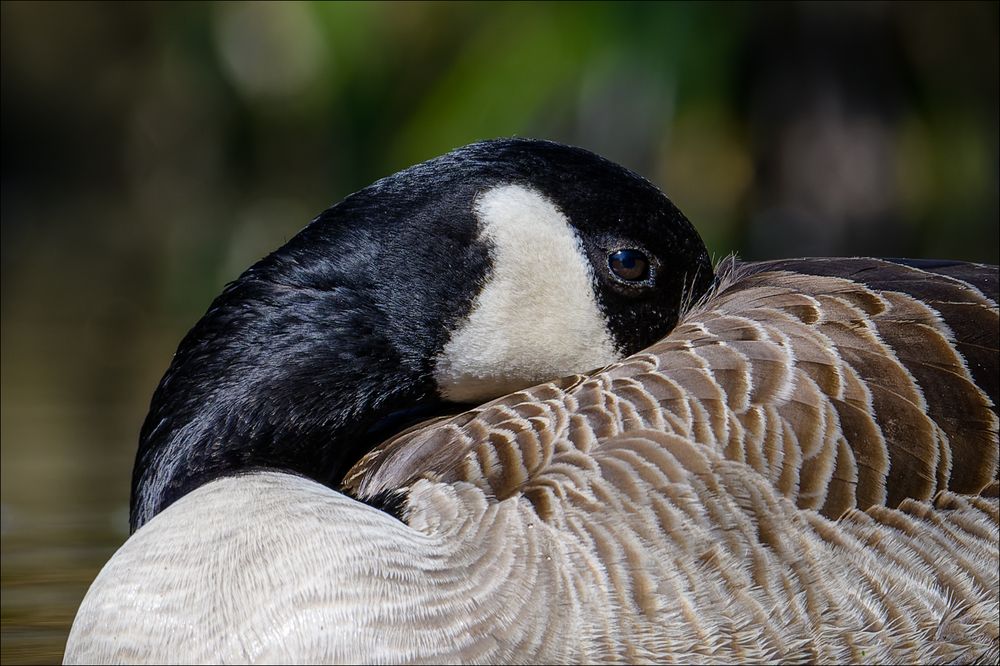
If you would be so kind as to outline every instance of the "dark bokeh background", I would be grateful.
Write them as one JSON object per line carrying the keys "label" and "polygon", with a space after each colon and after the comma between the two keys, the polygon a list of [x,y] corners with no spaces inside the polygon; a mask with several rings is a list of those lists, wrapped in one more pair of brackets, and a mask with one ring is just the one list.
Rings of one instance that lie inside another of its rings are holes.
{"label": "dark bokeh background", "polygon": [[129,473],[138,430],[150,395],[178,340],[225,284],[256,258],[279,245],[323,208],[380,176],[477,139],[513,134],[550,138],[591,148],[646,175],[665,190],[696,224],[717,257],[734,250],[746,257],[855,254],[954,258],[998,262],[998,9],[997,3],[665,4],[125,4],[7,2],[2,4],[2,594],[2,662],[57,661],[77,603],[101,564],[125,537]]}

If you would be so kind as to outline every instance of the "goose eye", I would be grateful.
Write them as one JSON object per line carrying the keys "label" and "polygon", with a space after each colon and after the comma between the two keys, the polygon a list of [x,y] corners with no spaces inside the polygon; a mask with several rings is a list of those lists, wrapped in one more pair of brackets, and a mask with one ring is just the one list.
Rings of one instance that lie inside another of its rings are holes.
{"label": "goose eye", "polygon": [[609,267],[616,277],[629,282],[637,282],[645,280],[649,275],[649,261],[643,252],[633,249],[623,249],[610,254],[608,258]]}

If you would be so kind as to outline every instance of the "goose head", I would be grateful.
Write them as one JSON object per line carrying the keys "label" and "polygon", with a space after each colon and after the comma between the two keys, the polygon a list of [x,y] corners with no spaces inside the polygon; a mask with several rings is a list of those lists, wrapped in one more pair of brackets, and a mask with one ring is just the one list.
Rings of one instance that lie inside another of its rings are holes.
{"label": "goose head", "polygon": [[141,433],[132,486],[131,525],[133,531],[188,492],[219,477],[265,468],[299,473],[334,488],[367,448],[414,415],[431,413],[449,403],[475,403],[547,380],[607,365],[654,342],[674,327],[685,304],[705,292],[713,277],[707,249],[690,223],[662,192],[640,176],[585,150],[543,141],[510,139],[475,143],[383,179],[328,208],[281,248],[261,260],[225,288],[181,343],[154,396]]}

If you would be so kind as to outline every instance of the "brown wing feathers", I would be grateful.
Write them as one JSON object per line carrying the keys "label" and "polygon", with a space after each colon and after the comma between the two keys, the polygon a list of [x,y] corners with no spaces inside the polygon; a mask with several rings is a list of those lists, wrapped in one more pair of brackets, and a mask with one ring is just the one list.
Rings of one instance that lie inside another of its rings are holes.
{"label": "brown wing feathers", "polygon": [[[948,488],[959,493],[977,493],[996,475],[997,445],[996,415],[1000,394],[998,375],[998,324],[997,297],[998,273],[996,267],[950,262],[912,262],[915,266],[869,259],[832,260],[828,259],[768,263],[792,270],[832,275],[839,271],[871,290],[878,290],[892,307],[872,318],[881,337],[924,395],[928,415],[945,436],[936,436],[940,446],[938,489]],[[986,393],[993,416],[984,412],[979,392]],[[889,497],[891,506],[904,496],[917,496],[905,493]]]}
{"label": "brown wing feathers", "polygon": [[[586,494],[588,474],[611,474],[602,450],[628,432],[669,433],[715,448],[731,459],[749,464],[802,508],[814,508],[834,519],[849,509],[883,505],[894,507],[907,498],[927,500],[942,490],[978,494],[996,477],[998,453],[996,268],[962,264],[933,265],[929,270],[900,263],[867,259],[819,259],[728,265],[717,292],[690,312],[669,336],[646,351],[588,378],[578,377],[513,394],[444,423],[406,433],[369,454],[346,478],[346,489],[364,498],[402,487],[419,478],[470,482],[501,499],[523,491],[544,517],[571,494]],[[618,443],[618,456],[633,456],[632,468],[660,474],[653,455],[645,449],[626,454]]]}
{"label": "brown wing feathers", "polygon": [[[780,270],[850,279],[872,290],[905,294],[932,311],[943,321],[956,350],[961,354],[976,383],[992,399],[994,414],[1000,402],[1000,381],[997,344],[998,332],[997,306],[1000,283],[997,267],[971,263],[907,260],[886,261],[873,259],[798,259],[753,264],[756,270]],[[899,326],[901,332],[910,332],[906,326]]]}

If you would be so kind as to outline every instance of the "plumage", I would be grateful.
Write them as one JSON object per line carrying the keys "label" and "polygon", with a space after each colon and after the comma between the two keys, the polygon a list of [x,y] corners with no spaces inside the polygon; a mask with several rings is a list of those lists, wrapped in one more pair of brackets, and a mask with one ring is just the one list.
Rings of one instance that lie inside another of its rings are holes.
{"label": "plumage", "polygon": [[605,367],[538,384],[398,432],[357,459],[335,490],[303,475],[250,470],[214,479],[187,492],[135,533],[102,571],[81,607],[67,646],[67,661],[405,662],[752,662],[996,663],[1000,652],[997,372],[999,328],[996,267],[950,262],[818,258],[749,263],[727,260],[717,267],[715,281],[657,342]]}
{"label": "plumage", "polygon": [[[717,290],[685,316],[671,334],[651,348],[553,395],[554,385],[546,385],[541,395],[520,392],[458,417],[454,422],[432,425],[375,448],[348,475],[344,486],[361,498],[408,485],[419,478],[476,483],[486,491],[509,474],[502,462],[513,443],[525,442],[514,462],[552,458],[534,445],[542,433],[564,432],[567,415],[537,408],[555,402],[594,424],[595,435],[580,435],[578,426],[573,439],[609,439],[634,429],[655,428],[714,447],[730,459],[745,463],[770,480],[800,479],[782,492],[804,508],[820,509],[831,519],[852,508],[867,509],[876,504],[895,506],[907,498],[926,500],[945,490],[978,495],[997,475],[997,419],[991,398],[974,381],[957,347],[962,342],[927,305],[895,289],[890,277],[880,277],[880,290],[847,278],[808,275],[809,260],[798,261],[799,273],[789,273],[782,264],[730,264]],[[406,469],[411,451],[427,443],[439,454],[433,463],[421,457],[413,469]],[[827,492],[845,482],[851,486],[849,503],[825,505]],[[915,280],[912,269],[870,260],[869,265],[885,264],[884,272],[896,271],[905,283]],[[497,432],[503,433],[504,458],[480,450],[497,449]],[[486,468],[463,464],[471,453],[475,460],[497,461]],[[994,303],[988,325],[998,330],[998,312]],[[842,263],[845,274],[855,274],[852,260]],[[828,273],[836,264],[819,258]],[[810,298],[818,315],[802,302]],[[499,431],[477,429],[491,423]],[[531,418],[516,411],[523,404]]]}

